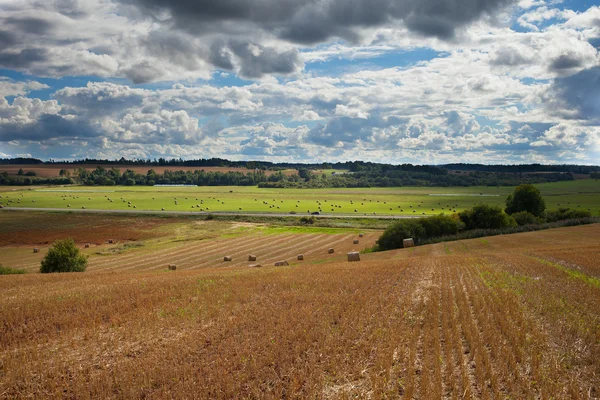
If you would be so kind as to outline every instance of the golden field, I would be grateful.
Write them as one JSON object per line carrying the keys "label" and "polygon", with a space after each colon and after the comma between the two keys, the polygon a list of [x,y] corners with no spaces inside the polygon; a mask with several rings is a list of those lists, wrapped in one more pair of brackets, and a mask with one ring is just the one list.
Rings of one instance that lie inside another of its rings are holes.
{"label": "golden field", "polygon": [[[152,234],[142,234],[133,242],[124,237],[112,247],[102,243],[89,249],[90,265],[85,273],[0,275],[0,398],[285,398],[550,399],[584,399],[600,397],[600,224],[445,243],[381,253],[361,254],[362,262],[346,263],[345,252],[352,249],[356,232],[291,230],[239,225],[216,226],[207,221],[197,226],[155,223]],[[0,246],[0,263],[33,271],[37,262],[27,240]],[[365,232],[358,249],[374,242],[379,232]],[[247,255],[255,253],[264,268],[248,268]],[[288,267],[271,266],[279,258],[291,261]],[[222,255],[232,254],[235,262],[223,264]],[[179,265],[176,271],[165,270],[170,261]],[[294,259],[301,251],[307,256],[303,263]],[[140,247],[122,245],[139,241],[146,243]],[[336,247],[336,254],[327,255],[327,247]]]}

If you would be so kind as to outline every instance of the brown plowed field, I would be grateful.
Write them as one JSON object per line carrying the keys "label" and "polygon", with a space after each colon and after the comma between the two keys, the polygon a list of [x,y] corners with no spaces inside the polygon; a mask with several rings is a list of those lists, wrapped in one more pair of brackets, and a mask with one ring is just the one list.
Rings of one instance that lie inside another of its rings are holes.
{"label": "brown plowed field", "polygon": [[[240,398],[561,399],[587,399],[600,397],[600,307],[599,250],[600,224],[592,225],[445,243],[383,253],[363,254],[361,263],[345,263],[343,253],[352,248],[354,234],[298,233],[265,234],[259,232],[181,242],[162,247],[133,249],[122,254],[92,257],[88,272],[75,274],[0,276],[0,398]],[[256,254],[264,269],[247,269],[247,254]],[[294,261],[290,267],[271,267],[278,258]],[[368,233],[359,246],[376,239],[376,233]],[[178,271],[164,271],[168,262],[178,263]],[[295,262],[295,255],[304,252],[307,261]],[[325,255],[328,245],[336,247],[336,254]],[[232,263],[222,263],[225,254],[235,257]]]}
{"label": "brown plowed field", "polygon": [[[246,168],[216,167],[198,167],[176,166],[152,166],[114,165],[88,164],[75,165],[67,164],[36,165],[0,165],[0,173],[6,172],[10,175],[17,175],[20,168],[25,172],[35,172],[37,177],[59,177],[60,170],[65,169],[74,175],[79,168],[84,168],[90,172],[98,167],[107,169],[114,168],[120,169],[122,173],[129,169],[135,171],[136,173],[145,175],[152,168],[157,174],[163,174],[165,170],[176,171],[188,171],[203,170],[206,172],[234,172],[249,173],[254,171]],[[290,175],[298,172],[295,170],[287,170],[283,173]],[[277,171],[265,171],[265,175],[272,175]]]}

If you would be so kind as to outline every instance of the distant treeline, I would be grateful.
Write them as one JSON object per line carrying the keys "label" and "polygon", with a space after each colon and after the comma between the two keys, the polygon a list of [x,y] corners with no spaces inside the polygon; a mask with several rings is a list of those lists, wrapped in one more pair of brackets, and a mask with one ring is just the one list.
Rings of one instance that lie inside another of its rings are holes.
{"label": "distant treeline", "polygon": [[479,172],[467,175],[452,175],[443,170],[428,172],[391,170],[385,171],[367,171],[348,174],[315,174],[306,169],[300,169],[298,174],[287,175],[280,171],[268,176],[262,169],[245,172],[207,172],[203,170],[187,171],[174,171],[166,170],[162,175],[151,169],[144,175],[128,169],[122,173],[119,169],[98,167],[91,171],[82,168],[77,169],[74,178],[77,182],[87,185],[133,185],[180,184],[206,186],[258,186],[262,188],[276,188],[381,187],[416,186],[515,186],[522,183],[534,183],[573,180],[572,174],[555,173],[541,174],[504,174]]}
{"label": "distant treeline", "polygon": [[273,179],[258,184],[259,187],[268,188],[324,188],[333,187],[337,188],[350,187],[390,187],[413,186],[435,186],[439,187],[460,186],[514,186],[524,183],[538,183],[574,180],[572,173],[517,174],[485,172],[478,172],[462,175],[450,174],[445,170],[429,172],[393,170],[374,170],[344,174],[329,175],[321,174],[310,174],[307,178],[301,169],[299,175],[305,178],[297,179],[297,175],[287,176],[283,175],[277,180]]}
{"label": "distant treeline", "polygon": [[[444,166],[418,165],[406,164],[396,165],[357,161],[341,163],[306,164],[278,163],[251,161],[230,161],[222,159],[194,160],[129,160],[123,159],[114,161],[86,159],[67,163],[49,162],[28,158],[0,159],[0,164],[56,164],[73,166],[68,170],[75,168],[75,172],[71,175],[67,169],[61,169],[59,178],[38,178],[25,171],[24,175],[10,176],[6,173],[0,174],[0,185],[29,185],[77,183],[87,185],[131,185],[180,184],[207,186],[257,186],[265,188],[312,188],[432,186],[515,186],[524,183],[537,183],[573,180],[575,173],[589,173],[593,177],[597,177],[600,172],[591,171],[596,167],[570,165],[556,166],[546,166],[538,164],[515,166],[487,166],[476,164],[451,164]],[[148,166],[148,172],[144,175],[128,169],[123,172],[113,165]],[[239,171],[221,172],[203,171],[202,167],[216,167],[243,168]],[[151,168],[155,165],[166,165],[173,168],[159,175]],[[350,173],[328,174],[317,172],[322,169],[346,170]],[[193,166],[197,164],[198,169],[193,171],[176,170],[180,166]],[[97,169],[88,172],[84,165],[101,164]],[[282,169],[297,169],[297,174],[285,175]],[[274,174],[266,175],[265,170],[276,170]],[[465,171],[464,173],[451,173],[450,170]],[[470,165],[473,169],[467,170]]]}
{"label": "distant treeline", "polygon": [[347,170],[351,172],[374,171],[398,171],[421,172],[436,174],[443,174],[438,170],[447,171],[476,171],[485,172],[508,173],[557,172],[579,174],[590,174],[596,172],[600,173],[600,166],[580,165],[572,165],[568,164],[560,165],[527,164],[515,165],[491,165],[460,163],[437,165],[426,165],[400,164],[396,165],[359,161],[353,161],[330,163],[276,163],[265,161],[234,161],[218,158],[188,160],[159,158],[149,159],[128,159],[122,158],[113,160],[88,158],[70,161],[57,161],[53,160],[45,161],[34,158],[13,158],[7,159],[0,158],[0,164],[44,164],[48,165],[59,164],[74,165],[93,164],[110,166],[119,165],[144,166],[162,166],[211,167],[222,167],[272,170],[291,169],[308,169],[312,170],[329,169]]}
{"label": "distant treeline", "polygon": [[450,170],[463,171],[503,172],[512,173],[552,172],[569,172],[575,174],[590,174],[596,172],[600,172],[600,166],[572,165],[550,165],[534,164],[512,165],[494,165],[472,164],[459,163],[455,164],[445,164],[440,167]]}
{"label": "distant treeline", "polygon": [[53,177],[45,178],[33,176],[10,176],[5,172],[0,174],[0,185],[13,186],[19,186],[42,185],[62,185],[78,183],[74,179],[67,177]]}
{"label": "distant treeline", "polygon": [[282,179],[283,174],[280,172],[268,177],[264,171],[258,170],[245,173],[239,172],[206,172],[202,170],[188,171],[175,171],[165,170],[163,174],[156,173],[153,169],[149,169],[146,175],[140,174],[128,169],[122,173],[118,168],[113,168],[107,169],[99,166],[95,170],[89,171],[83,168],[77,169],[75,178],[80,183],[86,185],[102,185],[106,186],[119,185],[124,185],[128,186],[141,185],[152,186],[158,184],[180,184],[204,186],[255,186],[262,182],[266,182],[270,180]]}

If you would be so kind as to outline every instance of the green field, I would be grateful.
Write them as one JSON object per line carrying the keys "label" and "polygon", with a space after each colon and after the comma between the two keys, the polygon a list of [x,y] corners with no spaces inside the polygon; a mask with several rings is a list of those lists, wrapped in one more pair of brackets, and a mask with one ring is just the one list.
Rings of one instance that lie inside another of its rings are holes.
{"label": "green field", "polygon": [[[326,215],[416,215],[429,215],[454,212],[469,208],[478,203],[484,203],[503,206],[506,198],[513,191],[512,187],[412,187],[388,188],[264,189],[253,187],[105,187],[72,186],[68,187],[0,187],[0,204],[4,206],[70,209],[141,210],[204,212],[285,213],[295,212],[301,214],[318,211]],[[596,180],[577,180],[566,182],[550,183],[538,185],[546,201],[548,209],[563,207],[591,210],[594,216],[600,214],[600,182]]]}

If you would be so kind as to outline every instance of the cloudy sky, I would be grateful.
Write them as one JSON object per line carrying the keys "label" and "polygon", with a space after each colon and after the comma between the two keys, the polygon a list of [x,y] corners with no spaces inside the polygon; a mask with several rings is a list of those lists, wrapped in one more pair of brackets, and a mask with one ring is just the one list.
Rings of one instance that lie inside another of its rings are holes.
{"label": "cloudy sky", "polygon": [[596,0],[97,0],[0,0],[0,157],[30,156],[44,159],[166,157],[322,162],[360,159],[396,163],[480,162],[485,163],[600,163],[600,8]]}

